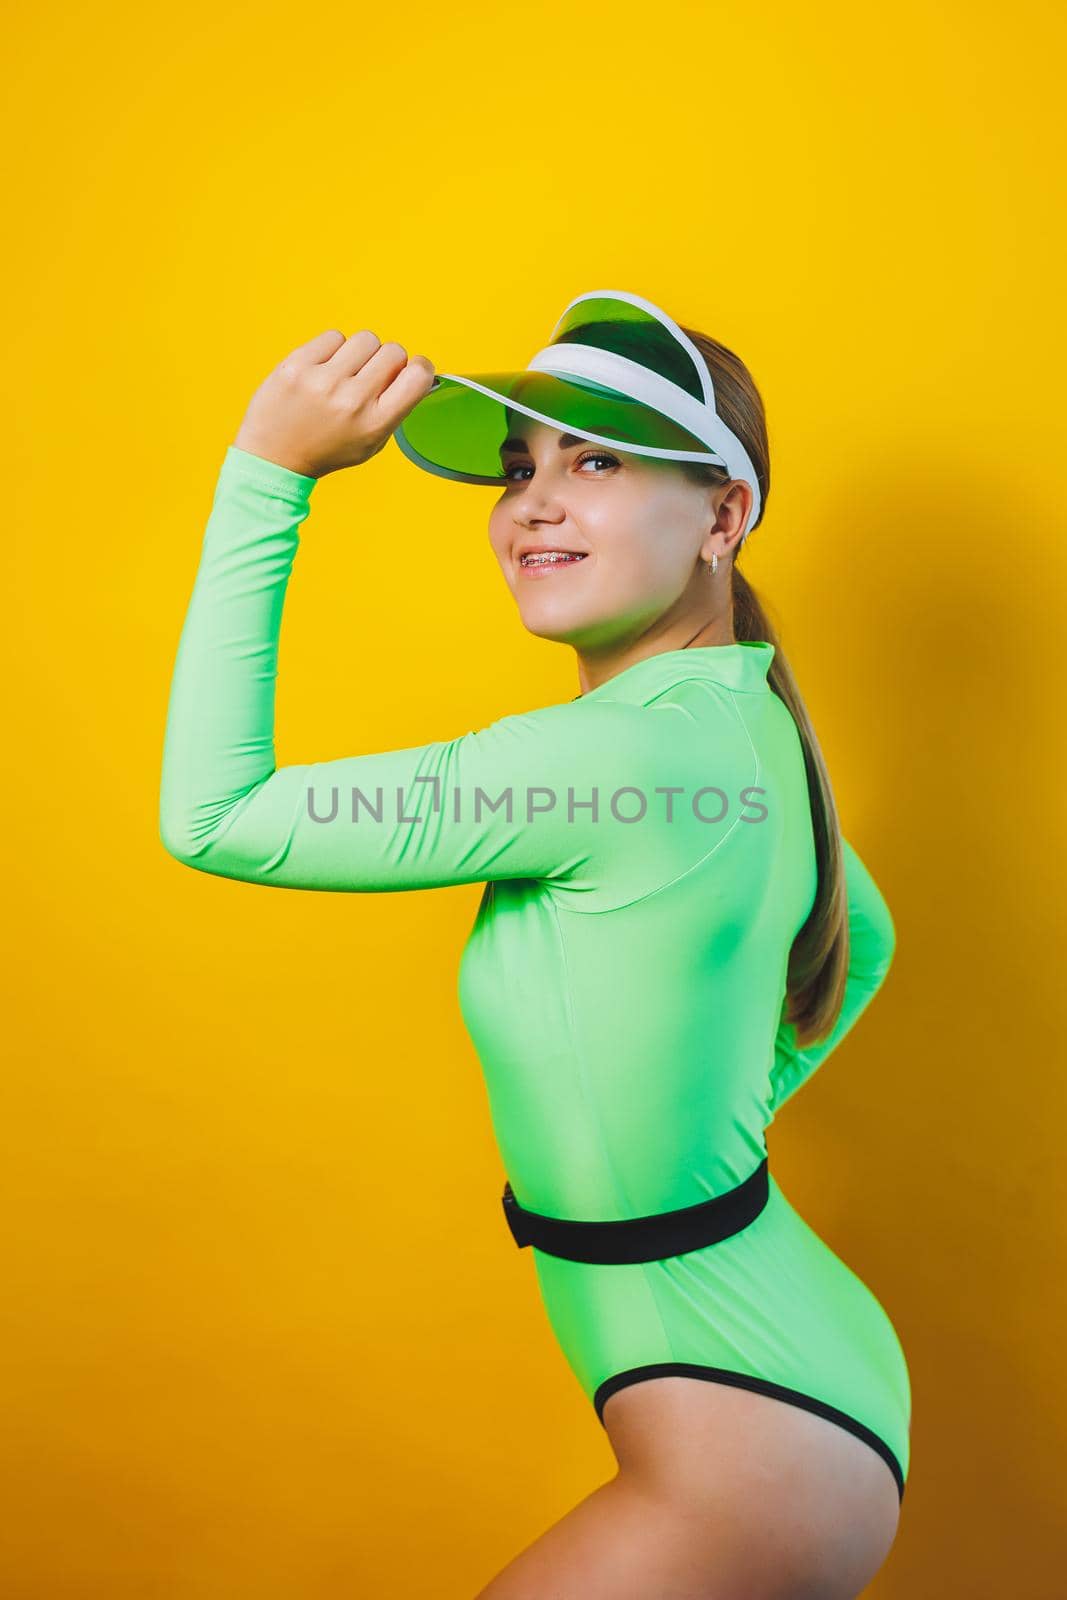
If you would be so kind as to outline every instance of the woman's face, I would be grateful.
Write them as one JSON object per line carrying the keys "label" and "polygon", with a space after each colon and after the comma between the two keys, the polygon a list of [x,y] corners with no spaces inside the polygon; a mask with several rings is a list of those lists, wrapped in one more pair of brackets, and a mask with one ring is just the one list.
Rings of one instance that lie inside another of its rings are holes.
{"label": "woman's face", "polygon": [[[489,539],[528,631],[591,652],[623,648],[653,627],[659,618],[683,620],[693,606],[706,615],[710,582],[703,561],[724,544],[711,538],[719,504],[729,485],[701,486],[689,479],[676,462],[622,452],[581,439],[514,412],[509,436],[501,450],[502,469],[508,481],[489,518]],[[554,566],[523,567],[521,553],[533,545],[577,553],[583,558]]]}

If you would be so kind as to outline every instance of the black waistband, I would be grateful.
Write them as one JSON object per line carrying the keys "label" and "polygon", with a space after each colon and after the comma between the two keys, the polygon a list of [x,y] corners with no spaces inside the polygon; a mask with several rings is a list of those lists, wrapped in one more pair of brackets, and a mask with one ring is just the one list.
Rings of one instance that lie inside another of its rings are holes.
{"label": "black waistband", "polygon": [[515,1198],[509,1182],[504,1185],[503,1204],[505,1217],[518,1247],[531,1246],[564,1259],[599,1264],[639,1263],[680,1255],[724,1239],[748,1226],[761,1213],[769,1197],[768,1160],[766,1154],[757,1168],[737,1188],[688,1207],[637,1218],[607,1221],[579,1221],[550,1217],[523,1208]]}

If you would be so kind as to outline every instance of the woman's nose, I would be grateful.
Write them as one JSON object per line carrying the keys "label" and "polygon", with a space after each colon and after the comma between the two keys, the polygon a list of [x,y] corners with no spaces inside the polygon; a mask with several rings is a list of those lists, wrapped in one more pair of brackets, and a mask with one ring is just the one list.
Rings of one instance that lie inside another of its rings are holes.
{"label": "woman's nose", "polygon": [[547,521],[558,522],[566,519],[566,511],[559,496],[550,489],[531,483],[527,489],[519,495],[513,506],[514,519],[521,524],[527,524],[531,521]]}

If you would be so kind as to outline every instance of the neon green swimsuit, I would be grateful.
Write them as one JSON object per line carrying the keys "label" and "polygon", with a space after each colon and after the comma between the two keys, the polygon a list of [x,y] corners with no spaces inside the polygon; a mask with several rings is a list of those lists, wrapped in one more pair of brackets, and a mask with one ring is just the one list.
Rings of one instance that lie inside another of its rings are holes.
{"label": "neon green swimsuit", "polygon": [[[221,471],[175,665],[164,751],[159,829],[168,852],[198,870],[265,885],[362,893],[486,882],[459,968],[459,1001],[485,1076],[494,1133],[518,1203],[548,1216],[615,1221],[690,1206],[738,1186],[762,1160],[772,1117],[850,1029],[885,977],[895,946],[891,915],[856,851],[845,842],[851,952],[844,1006],[832,1032],[818,1046],[798,1051],[792,1025],[781,1023],[789,948],[812,907],[818,879],[801,740],[789,710],[766,680],[774,649],[768,642],[670,650],[635,663],[592,691],[432,744],[275,769],[273,734],[278,637],[287,585],[315,480],[230,446]],[[909,1458],[910,1390],[905,1354],[876,1297],[794,1211],[771,1174],[769,1203],[743,1231],[686,1254],[640,1264],[588,1264],[532,1250],[544,1305],[561,1348],[601,1420],[609,1395],[640,1379],[676,1373],[742,1386],[802,1406],[854,1432],[883,1456],[902,1496]]]}

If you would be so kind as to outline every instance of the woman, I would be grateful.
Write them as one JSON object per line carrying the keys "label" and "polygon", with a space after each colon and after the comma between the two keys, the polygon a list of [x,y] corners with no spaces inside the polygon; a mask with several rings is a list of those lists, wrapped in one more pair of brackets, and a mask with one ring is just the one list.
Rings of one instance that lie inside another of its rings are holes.
{"label": "woman", "polygon": [[[257,391],[223,464],[175,666],[161,779],[161,839],[175,858],[201,871],[279,887],[374,892],[486,881],[460,970],[460,1007],[485,1071],[493,1124],[509,1176],[502,1207],[517,1244],[529,1244],[551,1326],[611,1441],[619,1471],[498,1574],[476,1600],[726,1597],[730,1600],[844,1600],[864,1590],[894,1539],[909,1460],[910,1389],[903,1350],[879,1301],[793,1210],[768,1168],[765,1132],[774,1115],[849,1030],[886,975],[895,946],[892,918],[861,858],[839,834],[831,784],[778,639],[735,561],[769,491],[766,427],[758,391],[738,357],[637,296],[600,290],[571,302],[548,344],[522,372],[436,378],[428,361],[372,334],[326,331],[288,356]],[[314,483],[327,473],[367,461],[392,437],[426,471],[502,489],[489,518],[490,543],[529,631],[575,648],[581,693],[445,741],[275,769],[274,692],[282,604]]]}

